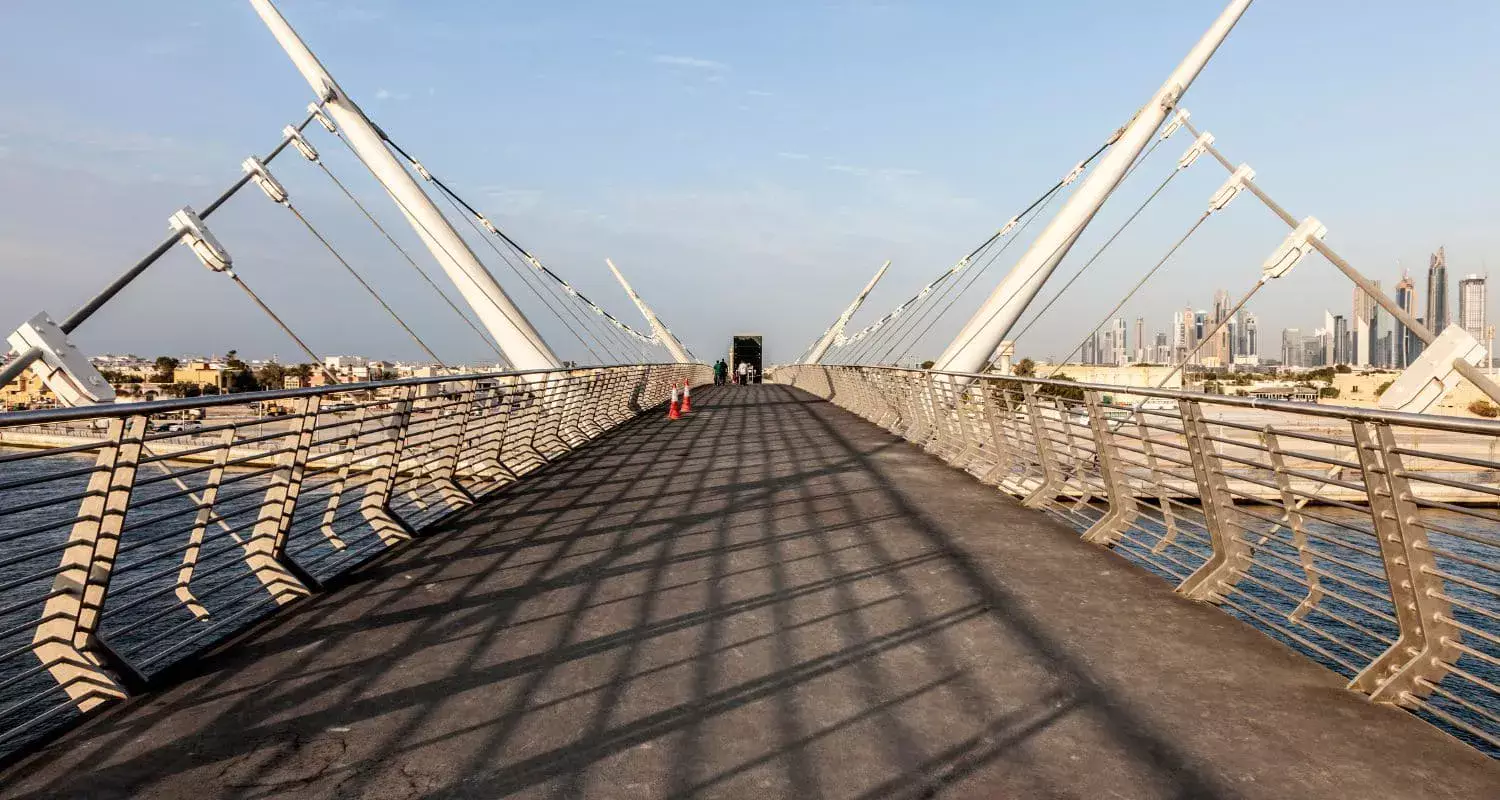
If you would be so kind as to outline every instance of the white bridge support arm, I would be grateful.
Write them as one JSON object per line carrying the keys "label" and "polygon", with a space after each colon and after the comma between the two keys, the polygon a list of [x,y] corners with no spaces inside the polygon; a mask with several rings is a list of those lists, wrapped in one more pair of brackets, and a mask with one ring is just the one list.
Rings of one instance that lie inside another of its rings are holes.
{"label": "white bridge support arm", "polygon": [[560,367],[560,361],[433,202],[387,148],[383,138],[355,102],[347,96],[270,0],[250,0],[251,4],[314,91],[355,152],[395,200],[432,255],[491,334],[515,370],[554,369]]}
{"label": "white bridge support arm", "polygon": [[605,258],[606,263],[627,294],[636,305],[651,327],[653,334],[663,345],[676,362],[682,364],[694,363],[694,359],[688,354],[686,349],[680,342],[660,321],[655,314],[633,289],[622,274],[609,258]]}
{"label": "white bridge support arm", "polygon": [[953,341],[936,360],[933,370],[975,372],[982,368],[1054,270],[1118,184],[1227,35],[1250,5],[1252,0],[1231,0],[1220,16],[1124,130],[1116,142],[1032,244]]}
{"label": "white bridge support arm", "polygon": [[849,322],[890,266],[891,261],[887,260],[859,294],[840,316],[834,324],[815,345],[803,361],[809,364],[818,364],[841,334]]}

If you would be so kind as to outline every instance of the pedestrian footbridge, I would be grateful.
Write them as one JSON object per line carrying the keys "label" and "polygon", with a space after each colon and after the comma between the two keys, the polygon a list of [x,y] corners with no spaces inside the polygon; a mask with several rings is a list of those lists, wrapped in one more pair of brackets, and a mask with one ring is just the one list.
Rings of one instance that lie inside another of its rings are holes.
{"label": "pedestrian footbridge", "polygon": [[[1274,546],[1266,542],[1234,576],[1218,571],[1213,596],[1177,591],[1165,572],[1129,555],[1154,509],[1180,507],[1172,529],[1185,540],[1216,527],[1212,497],[1206,515],[1139,484],[1104,453],[1067,461],[1046,442],[1010,440],[1000,407],[1024,424],[1073,432],[1072,413],[1042,413],[1033,384],[942,389],[925,374],[780,370],[781,385],[699,387],[684,418],[670,421],[658,403],[679,380],[707,381],[701,367],[599,369],[537,380],[445,381],[436,392],[409,381],[372,391],[357,412],[319,412],[319,390],[304,390],[292,420],[209,423],[193,436],[148,433],[138,406],[78,453],[8,451],[9,466],[61,459],[73,467],[9,472],[5,535],[56,568],[5,595],[23,652],[6,657],[12,763],[0,777],[4,797],[1481,797],[1500,796],[1500,768],[1482,751],[1485,741],[1420,709],[1449,693],[1477,709],[1458,721],[1482,731],[1496,696],[1462,691],[1455,670],[1483,682],[1458,656],[1496,652],[1468,629],[1446,646],[1447,667],[1402,690],[1418,701],[1371,702],[1382,681],[1339,674],[1339,662],[1294,650],[1296,641],[1235,611]],[[94,522],[66,518],[50,549],[36,533],[41,493],[17,512],[15,484],[49,477],[91,481]],[[1106,519],[1113,538],[1081,537],[1070,515]],[[1328,580],[1318,608],[1339,615],[1340,583]],[[988,421],[989,442],[964,441],[956,430]],[[1107,486],[1081,493],[1085,462]],[[1001,490],[1020,480],[1032,507]],[[1270,504],[1234,508],[1277,518]]]}

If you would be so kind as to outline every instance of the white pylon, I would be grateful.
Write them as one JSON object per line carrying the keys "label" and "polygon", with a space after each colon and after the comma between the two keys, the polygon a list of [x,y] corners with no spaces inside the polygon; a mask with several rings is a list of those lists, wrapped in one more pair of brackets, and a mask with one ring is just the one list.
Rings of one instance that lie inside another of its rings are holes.
{"label": "white pylon", "polygon": [[887,260],[859,294],[844,311],[834,324],[814,346],[803,361],[809,364],[818,364],[833,344],[842,333],[845,327],[890,266],[891,261]]}
{"label": "white pylon", "polygon": [[956,372],[977,372],[1008,334],[1022,313],[1147,145],[1188,88],[1249,6],[1252,0],[1233,0],[1168,78],[1132,120],[1106,154],[978,310],[936,360],[933,369]]}
{"label": "white pylon", "polygon": [[388,149],[381,134],[339,86],[270,0],[249,1],[318,97],[352,149],[394,199],[423,242],[496,341],[512,367],[518,370],[557,369],[560,361],[433,202]]}
{"label": "white pylon", "polygon": [[650,308],[633,289],[622,274],[609,258],[605,258],[606,263],[623,288],[636,305],[647,321],[652,330],[654,337],[665,347],[676,363],[687,364],[695,361],[677,338],[660,321]]}

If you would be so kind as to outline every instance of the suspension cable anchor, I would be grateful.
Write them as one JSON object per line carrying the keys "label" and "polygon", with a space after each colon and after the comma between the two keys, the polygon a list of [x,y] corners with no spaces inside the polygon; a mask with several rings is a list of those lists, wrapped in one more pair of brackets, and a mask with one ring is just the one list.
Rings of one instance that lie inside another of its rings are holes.
{"label": "suspension cable anchor", "polygon": [[242,169],[251,176],[251,180],[273,201],[281,205],[289,205],[289,196],[284,186],[276,179],[271,174],[263,162],[252,156],[242,161]]}
{"label": "suspension cable anchor", "polygon": [[[1086,162],[1079,162],[1067,176],[1061,182],[1059,188],[1067,186],[1076,181],[1083,173],[1085,168]],[[1013,225],[1015,220],[1011,220],[1013,221],[1007,225]]]}
{"label": "suspension cable anchor", "polygon": [[1328,228],[1314,217],[1307,217],[1295,228],[1262,267],[1262,280],[1281,278],[1287,274],[1301,259],[1315,248],[1311,240],[1325,238]]}
{"label": "suspension cable anchor", "polygon": [[1241,164],[1213,196],[1209,203],[1209,212],[1216,212],[1221,211],[1246,188],[1246,182],[1254,178],[1256,172],[1247,164]]}
{"label": "suspension cable anchor", "polygon": [[179,234],[180,241],[189,247],[196,257],[211,271],[228,273],[232,276],[232,259],[225,249],[207,228],[197,213],[189,206],[185,206],[170,217],[169,224],[172,229]]}
{"label": "suspension cable anchor", "polygon": [[1186,109],[1178,108],[1175,114],[1168,122],[1160,135],[1160,140],[1164,141],[1168,139],[1187,122],[1192,114]]}
{"label": "suspension cable anchor", "polygon": [[116,396],[111,385],[49,316],[42,311],[17,328],[7,339],[7,343],[19,353],[35,349],[39,355],[28,367],[64,405],[71,407],[115,402]]}
{"label": "suspension cable anchor", "polygon": [[1214,143],[1215,137],[1210,133],[1205,131],[1198,136],[1179,160],[1177,168],[1180,171],[1188,168]]}
{"label": "suspension cable anchor", "polygon": [[295,126],[287,125],[283,130],[283,135],[299,152],[308,161],[315,163],[319,162],[319,155],[317,151]]}
{"label": "suspension cable anchor", "polygon": [[320,104],[315,102],[309,104],[307,109],[314,119],[318,121],[326,131],[333,134],[337,134],[338,130],[332,120],[324,113]]}

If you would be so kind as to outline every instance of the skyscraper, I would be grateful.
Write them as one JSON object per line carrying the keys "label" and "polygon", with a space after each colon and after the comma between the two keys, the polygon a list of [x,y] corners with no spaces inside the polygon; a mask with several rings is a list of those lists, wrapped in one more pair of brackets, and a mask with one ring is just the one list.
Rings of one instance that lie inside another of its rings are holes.
{"label": "skyscraper", "polygon": [[1427,326],[1434,335],[1440,335],[1450,323],[1448,304],[1445,250],[1441,247],[1431,256],[1428,275],[1426,320]]}
{"label": "skyscraper", "polygon": [[1323,355],[1320,365],[1329,366],[1336,364],[1342,349],[1335,327],[1335,318],[1330,311],[1325,310],[1324,324],[1319,334],[1323,341]]}
{"label": "skyscraper", "polygon": [[[1392,366],[1398,369],[1405,369],[1415,357],[1411,345],[1412,341],[1420,342],[1412,331],[1398,321],[1394,321]],[[1415,303],[1415,286],[1408,275],[1404,273],[1396,285],[1395,300],[1398,307],[1409,314],[1413,314]]]}
{"label": "skyscraper", "polygon": [[1304,347],[1303,336],[1298,328],[1289,328],[1283,330],[1281,360],[1284,366],[1294,368],[1304,368],[1306,365],[1304,361]]}
{"label": "skyscraper", "polygon": [[1125,319],[1121,317],[1116,317],[1113,323],[1114,340],[1113,359],[1110,363],[1120,366],[1128,365],[1129,359],[1129,341],[1127,335],[1127,324]]}
{"label": "skyscraper", "polygon": [[1328,363],[1333,365],[1344,364],[1349,364],[1354,342],[1347,325],[1346,319],[1341,315],[1334,315],[1332,325],[1332,336],[1334,344],[1333,348],[1334,352],[1332,360]]}
{"label": "skyscraper", "polygon": [[1459,286],[1460,290],[1459,307],[1459,324],[1486,348],[1486,356],[1482,366],[1489,366],[1489,360],[1491,344],[1487,330],[1487,278],[1476,274],[1470,274],[1461,279]]}
{"label": "skyscraper", "polygon": [[1138,316],[1135,322],[1135,340],[1134,361],[1137,363],[1143,363],[1150,360],[1146,350],[1148,344],[1144,330],[1144,319]]}
{"label": "skyscraper", "polygon": [[[1353,312],[1350,319],[1352,328],[1353,344],[1351,351],[1347,356],[1348,362],[1358,366],[1369,366],[1371,362],[1371,348],[1374,337],[1375,315],[1375,301],[1364,290],[1356,286],[1353,291]],[[1380,287],[1377,281],[1376,288]]]}
{"label": "skyscraper", "polygon": [[1246,312],[1242,315],[1244,320],[1241,327],[1242,354],[1249,357],[1259,358],[1258,325],[1258,319],[1256,314]]}

